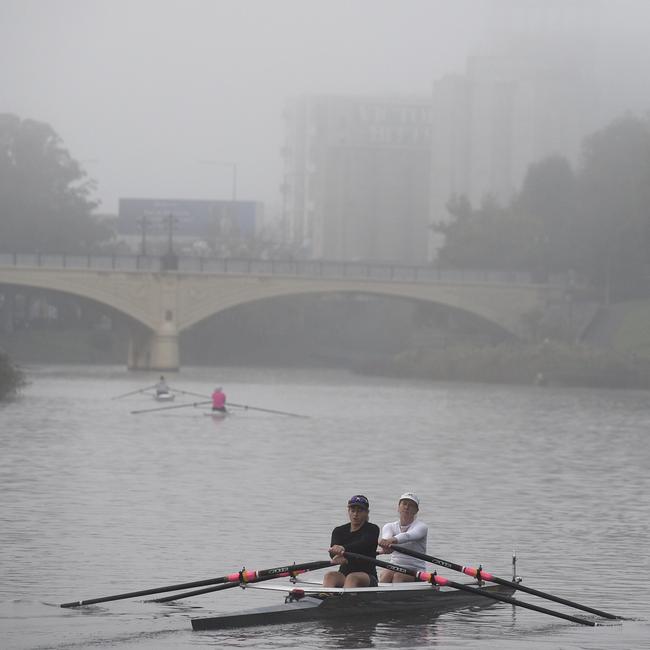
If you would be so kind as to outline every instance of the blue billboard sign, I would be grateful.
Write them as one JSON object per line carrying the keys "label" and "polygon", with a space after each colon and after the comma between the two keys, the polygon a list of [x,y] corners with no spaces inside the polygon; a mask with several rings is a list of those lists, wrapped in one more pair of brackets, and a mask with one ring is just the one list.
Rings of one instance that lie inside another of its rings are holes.
{"label": "blue billboard sign", "polygon": [[202,200],[125,198],[119,200],[119,212],[116,224],[117,232],[123,235],[134,235],[140,233],[144,223],[148,233],[167,232],[170,216],[173,220],[175,235],[202,238],[217,235],[235,237],[252,237],[255,232],[260,204],[252,201],[224,201]]}

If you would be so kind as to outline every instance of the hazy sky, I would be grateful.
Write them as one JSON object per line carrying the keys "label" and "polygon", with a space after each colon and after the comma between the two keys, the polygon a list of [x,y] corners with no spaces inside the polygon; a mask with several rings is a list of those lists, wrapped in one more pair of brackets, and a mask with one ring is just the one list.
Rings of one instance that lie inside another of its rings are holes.
{"label": "hazy sky", "polygon": [[[447,73],[463,73],[467,55],[482,45],[490,27],[494,43],[494,7],[500,5],[506,17],[514,0],[0,0],[0,110],[51,123],[70,151],[98,182],[97,196],[102,200],[101,211],[116,211],[118,197],[195,198],[230,198],[232,179],[229,166],[207,165],[202,160],[237,162],[240,198],[264,201],[269,212],[278,201],[281,169],[282,108],[287,97],[305,93],[395,93],[429,95],[433,80]],[[601,0],[612,51],[633,58],[647,40],[650,0]],[[649,79],[630,80],[646,87]],[[516,0],[532,6],[538,0]],[[587,0],[562,0],[570,4]]]}

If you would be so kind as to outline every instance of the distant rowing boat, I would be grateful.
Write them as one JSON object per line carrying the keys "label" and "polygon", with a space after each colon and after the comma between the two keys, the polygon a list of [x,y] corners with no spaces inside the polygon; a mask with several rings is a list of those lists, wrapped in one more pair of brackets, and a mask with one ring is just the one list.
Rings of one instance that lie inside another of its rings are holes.
{"label": "distant rowing boat", "polygon": [[204,413],[205,416],[209,416],[218,419],[222,419],[228,417],[232,413],[228,411],[221,411],[215,410],[217,411],[209,411]]}
{"label": "distant rowing boat", "polygon": [[169,391],[165,392],[162,392],[154,394],[154,399],[159,402],[166,402],[173,401],[175,398],[175,394]]}
{"label": "distant rowing boat", "polygon": [[[446,587],[435,587],[425,582],[382,584],[377,587],[353,589],[324,587],[318,583],[305,584],[288,582],[283,584],[252,583],[246,587],[281,592],[285,593],[285,601],[283,605],[254,609],[234,614],[223,614],[211,617],[192,619],[193,630],[204,630],[242,627],[355,617],[383,615],[399,613],[424,613],[436,614],[477,605],[484,606],[494,602],[480,595]],[[507,597],[514,592],[513,588],[498,585],[483,586],[479,590]],[[476,582],[467,584],[476,587]]]}

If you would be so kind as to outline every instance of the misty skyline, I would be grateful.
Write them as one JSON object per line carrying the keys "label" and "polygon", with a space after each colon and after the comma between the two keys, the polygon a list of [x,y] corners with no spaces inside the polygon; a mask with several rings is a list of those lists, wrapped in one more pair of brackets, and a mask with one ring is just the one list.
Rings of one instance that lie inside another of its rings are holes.
{"label": "misty skyline", "polygon": [[[283,108],[288,100],[301,94],[379,94],[430,95],[434,81],[447,74],[465,73],[468,56],[500,51],[508,41],[517,52],[517,36],[549,16],[536,0],[513,0],[405,1],[312,2],[302,0],[140,1],[74,0],[0,0],[0,110],[51,124],[73,156],[97,182],[96,196],[102,201],[99,212],[116,212],[119,197],[223,199],[231,195],[233,167],[213,162],[237,163],[239,198],[264,202],[271,216],[278,202],[282,172]],[[602,95],[602,119],[628,108],[640,112],[648,110],[645,78],[650,58],[643,34],[650,15],[647,4],[636,0],[603,0],[591,3],[595,9],[591,25],[546,23],[545,47],[553,49],[560,33],[569,41],[593,47],[594,75],[606,80],[613,92]],[[580,13],[587,0],[564,0],[563,6]],[[581,30],[581,38],[571,39],[576,30]]]}

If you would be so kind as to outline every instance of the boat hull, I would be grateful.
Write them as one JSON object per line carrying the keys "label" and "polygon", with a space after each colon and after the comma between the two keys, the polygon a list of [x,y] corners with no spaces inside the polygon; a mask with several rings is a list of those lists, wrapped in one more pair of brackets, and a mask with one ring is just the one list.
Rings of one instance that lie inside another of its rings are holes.
{"label": "boat hull", "polygon": [[205,412],[204,414],[205,416],[209,416],[213,418],[222,419],[230,415],[230,411],[211,411],[209,412]]}
{"label": "boat hull", "polygon": [[[404,591],[395,592],[391,591],[345,594],[329,594],[321,596],[306,596],[298,600],[291,601],[279,606],[260,608],[237,614],[226,614],[203,618],[192,619],[193,630],[207,630],[235,628],[319,620],[338,619],[346,617],[384,617],[395,614],[414,613],[427,613],[432,615],[473,606],[488,606],[498,601],[488,597],[453,589],[431,589],[430,590]],[[514,592],[512,588],[496,585],[490,585],[480,589],[494,594],[508,596]]]}

